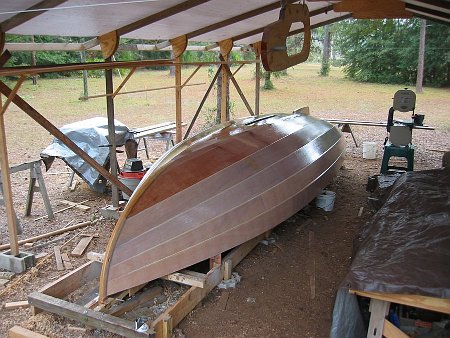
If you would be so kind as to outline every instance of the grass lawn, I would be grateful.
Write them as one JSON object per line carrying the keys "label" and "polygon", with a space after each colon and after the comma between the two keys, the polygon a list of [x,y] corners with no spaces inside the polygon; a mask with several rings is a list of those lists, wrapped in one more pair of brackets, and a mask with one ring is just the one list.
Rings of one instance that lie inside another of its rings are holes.
{"label": "grass lawn", "polygon": [[[276,89],[269,91],[261,91],[261,113],[288,112],[303,106],[309,106],[312,114],[319,117],[350,118],[381,121],[386,119],[388,110],[392,103],[393,93],[403,87],[398,85],[367,84],[348,81],[339,68],[332,68],[329,77],[318,76],[320,66],[316,64],[301,64],[288,70],[287,76],[273,80]],[[34,87],[28,79],[19,91],[20,95],[58,128],[68,123],[96,116],[106,116],[106,98],[99,98],[82,101],[78,99],[82,94],[83,86],[81,78],[65,78],[61,79],[38,79],[38,85]],[[174,89],[169,89],[117,96],[115,100],[116,118],[130,127],[138,127],[175,119]],[[38,158],[40,151],[50,143],[52,136],[24,113],[12,104],[6,114],[7,137],[11,164]],[[432,88],[425,88],[424,93],[417,95],[416,112],[426,114],[425,123],[431,125],[444,132],[450,132],[450,89]],[[184,88],[183,93],[183,122],[189,122],[196,110],[210,81],[206,66],[194,76],[190,83],[205,83],[200,85]],[[142,70],[133,76],[123,90],[129,91],[174,85],[174,78],[168,77],[168,71],[158,71]],[[254,106],[255,86],[253,65],[246,65],[239,72],[236,77],[250,104]],[[248,113],[238,94],[231,84],[231,97],[232,113],[234,117],[246,116]],[[104,94],[105,86],[103,78],[90,78],[89,83],[89,95]],[[214,109],[216,94],[213,90],[202,111],[203,122]],[[193,68],[183,69],[183,80],[189,76]],[[395,118],[408,118],[408,113],[397,113]],[[116,87],[121,81],[117,75],[114,80]]]}

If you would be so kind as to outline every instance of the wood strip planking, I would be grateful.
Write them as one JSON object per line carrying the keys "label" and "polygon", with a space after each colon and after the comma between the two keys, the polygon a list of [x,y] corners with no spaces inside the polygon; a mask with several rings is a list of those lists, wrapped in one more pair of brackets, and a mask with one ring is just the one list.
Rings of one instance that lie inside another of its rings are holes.
{"label": "wood strip planking", "polygon": [[[109,284],[113,285],[109,292],[113,293],[131,282],[135,277],[137,281],[147,280],[158,278],[157,272],[165,271],[171,267],[183,265],[190,265],[192,261],[198,262],[204,259],[205,254],[210,256],[226,250],[234,243],[240,243],[243,239],[255,237],[255,232],[270,230],[272,227],[288,217],[302,206],[310,202],[309,195],[317,195],[321,189],[313,186],[314,190],[311,190],[310,184],[305,191],[301,191],[293,198],[287,201],[281,206],[277,206],[278,210],[273,208],[268,210],[261,207],[262,213],[243,224],[239,224],[233,228],[215,236],[209,238],[191,247],[187,246],[185,250],[180,250],[173,254],[170,246],[165,253],[156,252],[152,253],[161,257],[165,255],[164,259],[156,260],[152,263],[144,266],[139,270],[133,271],[133,279],[128,271],[128,276],[123,278],[113,278],[111,273]],[[341,157],[328,171],[319,178],[322,186],[326,185],[331,179],[339,168],[342,161]],[[228,222],[231,224],[236,224],[236,218],[242,217],[242,213],[247,214],[248,208],[243,208],[239,217],[234,213],[232,218],[224,218],[222,222]],[[126,262],[125,266],[131,265],[127,268],[133,270],[133,262]],[[124,264],[113,268],[124,269]],[[262,205],[270,205],[268,202]]]}
{"label": "wood strip planking", "polygon": [[71,255],[72,256],[77,257],[81,257],[94,237],[92,236],[88,236],[81,238],[81,239],[74,249],[72,250]]}
{"label": "wood strip planking", "polygon": [[[294,115],[287,117],[261,117],[262,121],[252,125],[251,118],[248,125],[231,123],[217,130],[212,142],[196,142],[195,139],[181,145],[181,149],[189,148],[188,154],[174,148],[174,157],[169,154],[159,162],[160,168],[152,171],[127,206],[113,233],[107,249],[100,282],[100,298],[119,290],[128,284],[128,288],[164,275],[163,271],[172,272],[217,254],[270,229],[310,201],[335,174],[342,160],[343,143],[340,132],[329,124],[310,117]],[[205,160],[222,148],[225,155],[235,152],[240,156],[232,162],[230,157],[224,160],[221,153],[210,161]],[[242,143],[220,143],[226,136],[227,132],[234,133],[234,139],[247,141]],[[144,204],[142,196],[150,192],[158,197],[153,203],[147,199]],[[172,193],[162,190],[171,184],[179,188]],[[172,178],[181,176],[187,183],[180,182],[174,182]],[[217,169],[203,169],[212,161]],[[173,174],[182,169],[189,174],[186,176]],[[108,289],[106,293],[105,276],[108,276]],[[279,136],[271,129],[283,131]],[[278,157],[276,149],[280,149],[283,155]],[[242,156],[242,148],[247,150],[246,156]],[[242,168],[246,170],[243,178],[240,174]],[[199,181],[198,172],[205,177]],[[148,210],[139,212],[137,206]],[[284,119],[295,120],[283,124]],[[204,139],[207,134],[202,134],[198,139]],[[244,236],[238,237],[239,231],[243,231]],[[271,119],[271,124],[266,123],[264,119]],[[284,153],[286,144],[290,150]],[[151,180],[156,174],[158,181]],[[271,207],[280,208],[278,213]],[[221,242],[214,247],[213,241]],[[267,141],[260,142],[260,136]],[[210,152],[210,146],[217,151]],[[309,127],[309,123],[314,123],[314,127]],[[234,178],[233,171],[239,174]],[[147,216],[150,211],[153,217]],[[297,137],[302,141],[296,142]],[[196,174],[190,177],[189,173]],[[167,175],[167,180],[162,179]]]}
{"label": "wood strip planking", "polygon": [[[306,204],[310,200],[304,200],[300,194],[300,200],[292,205],[290,202],[282,208],[278,206],[278,211],[273,209],[264,211],[256,217],[246,223],[214,237],[207,239],[203,242],[199,243],[170,255],[171,250],[164,253],[157,251],[152,254],[165,259],[155,260],[153,264],[148,264],[138,271],[128,272],[124,278],[119,279],[111,277],[111,284],[117,287],[122,283],[128,284],[133,278],[131,277],[147,278],[162,270],[167,269],[168,266],[177,265],[181,263],[187,264],[192,259],[198,261],[202,261],[204,253],[225,251],[229,246],[231,242],[240,241],[254,237],[255,229],[260,230],[268,230],[275,224],[279,223],[280,217],[289,217],[292,213],[292,207],[296,208],[297,203]],[[125,262],[124,264],[117,267],[118,271],[122,271],[134,262]],[[223,221],[235,222],[235,219],[225,218]],[[247,207],[241,211],[246,214]],[[320,189],[316,189],[316,194],[320,193]],[[338,170],[334,167],[333,171]],[[327,182],[330,178],[331,177],[327,177]],[[184,241],[179,239],[181,243]],[[305,196],[305,191],[302,192]]]}
{"label": "wood strip planking", "polygon": [[[293,153],[278,162],[277,167],[271,166],[267,167],[256,174],[245,179],[241,179],[232,186],[228,188],[222,187],[217,190],[208,185],[201,184],[196,187],[197,191],[190,191],[186,196],[186,200],[189,196],[204,195],[204,191],[222,191],[204,202],[196,201],[195,205],[190,209],[164,221],[157,220],[160,224],[154,227],[147,225],[150,229],[146,231],[139,229],[139,236],[134,233],[129,236],[131,239],[117,246],[117,250],[123,246],[126,251],[127,255],[133,255],[138,253],[141,249],[142,245],[154,246],[162,243],[165,238],[173,239],[182,229],[188,229],[196,224],[201,224],[215,217],[222,212],[225,212],[234,206],[241,206],[247,201],[253,198],[257,195],[278,184],[285,178],[298,172],[300,169],[297,164],[291,162],[291,157],[302,157],[309,149],[304,148]],[[142,224],[150,217],[148,216],[159,213],[149,207],[145,213],[132,222],[130,228],[136,231],[135,223]],[[244,183],[252,188],[245,191],[241,191],[240,185]],[[314,143],[308,143],[311,148],[317,147]],[[228,177],[233,177],[231,173],[223,173]],[[126,229],[124,229],[122,236],[126,235]],[[174,211],[174,203],[170,211]],[[197,209],[202,211],[196,215]],[[256,164],[256,161],[248,160]]]}
{"label": "wood strip planking", "polygon": [[60,246],[55,246],[54,249],[55,258],[57,267],[57,270],[61,271],[64,270],[63,262],[62,259],[60,250]]}

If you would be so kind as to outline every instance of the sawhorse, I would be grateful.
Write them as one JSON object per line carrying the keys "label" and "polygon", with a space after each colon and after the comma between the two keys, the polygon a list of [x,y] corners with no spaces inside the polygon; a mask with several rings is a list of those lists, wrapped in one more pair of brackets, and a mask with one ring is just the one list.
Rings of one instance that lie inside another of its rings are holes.
{"label": "sawhorse", "polygon": [[[40,192],[43,198],[44,205],[49,219],[51,220],[54,219],[53,211],[50,202],[41,169],[41,160],[37,160],[30,162],[24,163],[11,167],[10,168],[10,174],[11,174],[26,170],[30,170],[30,178],[26,204],[25,211],[25,216],[30,216],[34,194],[36,191]],[[0,178],[0,190],[3,195],[3,186]],[[0,203],[3,203],[3,199],[1,198]],[[39,184],[36,187],[36,181]]]}

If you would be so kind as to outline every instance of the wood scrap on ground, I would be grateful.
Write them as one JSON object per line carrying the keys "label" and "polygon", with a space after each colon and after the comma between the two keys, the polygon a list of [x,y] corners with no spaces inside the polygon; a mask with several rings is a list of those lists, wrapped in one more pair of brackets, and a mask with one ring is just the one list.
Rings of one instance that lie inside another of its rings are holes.
{"label": "wood scrap on ground", "polygon": [[57,270],[60,271],[64,270],[63,261],[61,256],[60,247],[61,246],[55,246],[54,249],[55,258],[56,262]]}
{"label": "wood scrap on ground", "polygon": [[71,255],[72,256],[77,257],[81,257],[94,237],[95,236],[88,236],[81,238],[81,239],[74,249],[72,250]]}
{"label": "wood scrap on ground", "polygon": [[[86,201],[79,202],[62,209],[58,210],[52,213],[54,214],[62,212],[73,208],[83,204],[87,202],[89,202],[89,200],[84,200]],[[39,217],[33,220],[36,221],[49,217],[48,216],[48,215],[44,215],[44,216]]]}
{"label": "wood scrap on ground", "polygon": [[11,310],[21,308],[27,308],[30,306],[27,300],[23,301],[21,301],[9,302],[5,303],[4,309]]}
{"label": "wood scrap on ground", "polygon": [[91,207],[80,203],[76,203],[71,201],[65,200],[61,200],[60,203],[63,204],[70,206],[72,206],[83,211],[87,211],[91,209]]}
{"label": "wood scrap on ground", "polygon": [[17,326],[12,327],[8,332],[10,338],[48,338],[48,337],[35,332],[16,325]]}
{"label": "wood scrap on ground", "polygon": [[[84,222],[80,223],[67,227],[44,234],[36,236],[23,240],[18,241],[18,246],[25,244],[25,243],[34,242],[38,240],[46,238],[57,235],[77,229],[83,227],[93,224],[91,221],[86,221],[88,222]],[[0,245],[0,250],[5,250],[10,248],[10,244],[8,243],[9,244]]]}
{"label": "wood scrap on ground", "polygon": [[70,258],[69,258],[67,253],[62,253],[61,256],[62,260],[64,264],[65,269],[69,270],[73,269],[73,265],[71,263]]}

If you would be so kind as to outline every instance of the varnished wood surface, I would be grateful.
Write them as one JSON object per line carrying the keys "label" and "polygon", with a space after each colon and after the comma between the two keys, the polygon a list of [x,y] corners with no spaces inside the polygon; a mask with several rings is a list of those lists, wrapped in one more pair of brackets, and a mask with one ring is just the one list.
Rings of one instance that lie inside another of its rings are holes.
{"label": "varnished wood surface", "polygon": [[107,249],[100,282],[101,298],[181,269],[234,247],[272,228],[296,212],[312,200],[335,175],[341,164],[344,145],[339,131],[328,123],[310,117],[294,115],[273,117],[247,126],[241,122],[233,123],[210,134],[205,133],[186,141],[190,145],[178,153],[176,148],[183,148],[183,143],[174,148],[174,155],[152,168],[133,196],[117,224]]}

